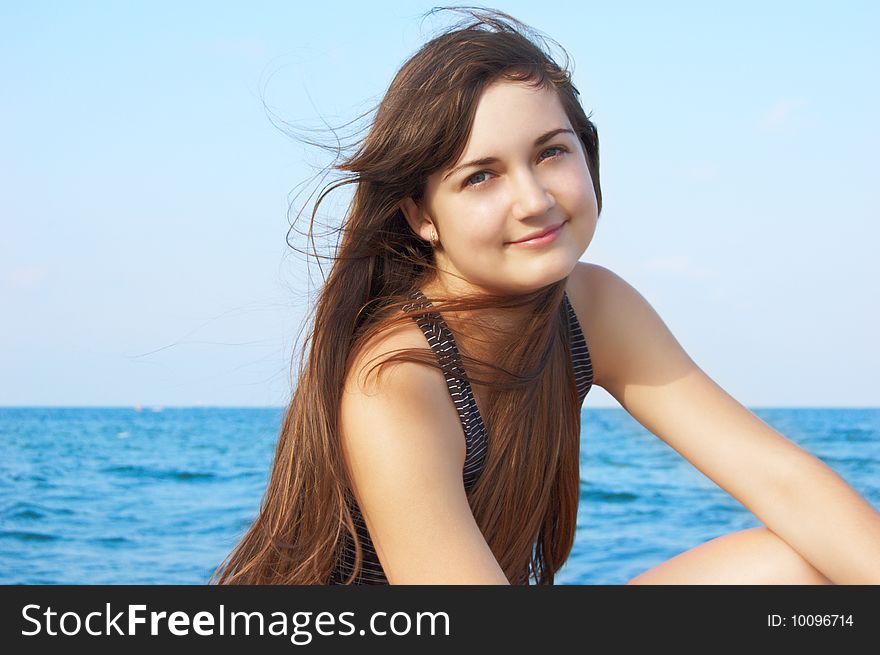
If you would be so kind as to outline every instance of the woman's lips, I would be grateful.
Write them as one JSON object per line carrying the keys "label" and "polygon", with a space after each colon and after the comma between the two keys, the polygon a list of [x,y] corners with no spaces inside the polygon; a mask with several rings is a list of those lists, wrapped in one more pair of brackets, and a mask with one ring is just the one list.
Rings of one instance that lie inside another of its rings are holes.
{"label": "woman's lips", "polygon": [[567,220],[557,227],[538,237],[523,241],[512,242],[508,244],[512,246],[531,248],[541,247],[554,242],[567,222]]}

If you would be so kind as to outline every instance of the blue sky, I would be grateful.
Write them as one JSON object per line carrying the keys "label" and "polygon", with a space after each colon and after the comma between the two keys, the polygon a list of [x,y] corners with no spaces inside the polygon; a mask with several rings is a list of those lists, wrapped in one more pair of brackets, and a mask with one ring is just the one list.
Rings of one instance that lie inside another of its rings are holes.
{"label": "blue sky", "polygon": [[[0,3],[0,66],[5,91],[0,106],[0,304],[0,405],[284,405],[290,397],[293,353],[309,294],[302,258],[285,244],[288,202],[327,157],[286,137],[265,113],[308,129],[345,123],[375,105],[403,61],[452,18],[419,19],[434,3],[411,2],[99,3]],[[617,271],[651,302],[698,365],[746,406],[877,406],[880,368],[878,288],[878,84],[880,13],[875,2],[787,2],[763,3],[505,2],[495,5],[556,39],[574,60],[574,80],[600,134],[604,209],[593,242],[583,258]],[[615,406],[615,400],[596,387],[586,406]]]}

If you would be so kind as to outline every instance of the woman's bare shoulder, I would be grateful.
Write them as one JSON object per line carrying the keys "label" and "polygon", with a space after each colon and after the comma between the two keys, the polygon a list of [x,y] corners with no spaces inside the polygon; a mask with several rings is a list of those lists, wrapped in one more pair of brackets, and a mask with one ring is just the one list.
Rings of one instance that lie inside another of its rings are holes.
{"label": "woman's bare shoulder", "polygon": [[605,361],[604,355],[607,351],[601,342],[602,335],[608,332],[602,321],[607,318],[607,312],[603,311],[601,297],[611,284],[609,277],[615,275],[608,269],[596,264],[579,261],[567,279],[566,292],[574,310],[584,336],[590,355],[593,373],[593,384],[601,386],[606,371],[611,364]]}
{"label": "woman's bare shoulder", "polygon": [[596,300],[598,294],[602,289],[614,284],[617,280],[623,281],[618,275],[609,269],[601,265],[588,262],[578,261],[568,279],[566,290],[573,301],[577,299],[585,303],[589,303]]}
{"label": "woman's bare shoulder", "polygon": [[689,358],[662,319],[645,297],[633,286],[613,271],[600,265],[579,262],[569,281],[571,289],[570,298],[580,321],[587,341],[594,369],[594,382],[617,397],[628,384],[643,384],[646,379],[655,379],[658,368],[678,370],[691,364]]}
{"label": "woman's bare shoulder", "polygon": [[426,435],[439,435],[446,445],[453,460],[460,460],[460,467],[464,465],[465,441],[457,411],[448,390],[443,372],[434,366],[412,361],[391,361],[376,367],[399,351],[413,349],[421,350],[433,361],[434,356],[420,327],[411,320],[383,331],[367,341],[359,348],[346,375],[340,407],[340,422],[346,443],[355,440],[374,443],[378,439],[389,439],[400,433]]}
{"label": "woman's bare shoulder", "polygon": [[616,337],[631,319],[630,311],[623,302],[627,297],[638,296],[638,292],[620,276],[608,268],[597,264],[579,261],[569,276],[566,287],[566,291],[579,322],[587,343],[593,369],[593,383],[604,388],[609,378],[613,377],[614,368],[618,362]]}
{"label": "woman's bare shoulder", "polygon": [[462,425],[441,371],[433,366],[409,361],[390,363],[380,376],[365,370],[400,349],[421,348],[432,354],[425,337],[416,323],[387,330],[369,341],[353,361],[341,402],[340,417],[341,443],[353,490],[381,563],[391,584],[507,584],[506,578],[475,522],[462,482],[466,447]]}
{"label": "woman's bare shoulder", "polygon": [[[400,324],[388,327],[357,345],[352,354],[351,363],[346,374],[345,391],[349,393],[371,393],[376,391],[379,381],[379,369],[373,365],[385,361],[397,351],[412,349],[419,349],[427,353],[431,352],[424,334],[414,321],[409,320]],[[396,373],[405,377],[417,375],[416,371],[426,368],[410,362],[394,361],[383,367],[388,374]],[[428,375],[426,379],[444,382],[439,370],[435,376]],[[387,373],[382,372],[383,379]]]}

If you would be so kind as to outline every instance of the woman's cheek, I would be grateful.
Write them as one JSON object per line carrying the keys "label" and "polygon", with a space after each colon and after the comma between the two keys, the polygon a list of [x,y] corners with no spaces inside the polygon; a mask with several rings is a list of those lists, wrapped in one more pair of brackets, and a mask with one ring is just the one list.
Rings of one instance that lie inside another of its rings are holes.
{"label": "woman's cheek", "polygon": [[502,225],[487,221],[479,223],[479,229],[475,229],[472,235],[474,241],[490,246],[503,243],[505,236]]}
{"label": "woman's cheek", "polygon": [[580,196],[583,203],[591,207],[595,210],[597,204],[596,199],[595,192],[588,168],[585,166],[581,174],[577,175],[577,179],[573,183],[575,188],[580,192]]}
{"label": "woman's cheek", "polygon": [[455,214],[458,218],[456,226],[457,239],[473,244],[489,244],[503,237],[503,224],[497,220],[497,214],[490,212],[480,211],[479,207],[470,206],[457,209]]}

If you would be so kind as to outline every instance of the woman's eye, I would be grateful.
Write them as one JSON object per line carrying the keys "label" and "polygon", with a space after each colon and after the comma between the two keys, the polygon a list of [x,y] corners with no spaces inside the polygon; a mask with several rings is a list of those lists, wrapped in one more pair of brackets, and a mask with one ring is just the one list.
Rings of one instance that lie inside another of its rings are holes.
{"label": "woman's eye", "polygon": [[[565,152],[566,150],[565,148],[561,147],[552,147],[547,149],[541,154],[544,154],[548,152],[555,151]],[[556,156],[558,155],[554,155],[552,156]]]}
{"label": "woman's eye", "polygon": [[471,184],[471,181],[475,178],[481,175],[484,175],[488,173],[487,171],[479,171],[466,179],[465,186],[477,186],[483,182],[479,181],[474,184]]}
{"label": "woman's eye", "polygon": [[[557,146],[543,150],[541,160],[554,158],[559,156],[563,153],[567,152],[566,148]],[[489,171],[479,171],[466,179],[464,183],[464,187],[474,187],[479,186],[485,182],[485,180],[478,180],[474,183],[474,179],[482,175],[490,175]],[[554,151],[559,151],[559,152],[548,157],[543,157],[546,153]]]}

